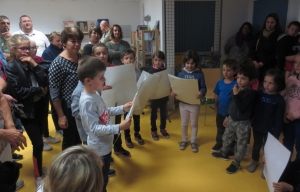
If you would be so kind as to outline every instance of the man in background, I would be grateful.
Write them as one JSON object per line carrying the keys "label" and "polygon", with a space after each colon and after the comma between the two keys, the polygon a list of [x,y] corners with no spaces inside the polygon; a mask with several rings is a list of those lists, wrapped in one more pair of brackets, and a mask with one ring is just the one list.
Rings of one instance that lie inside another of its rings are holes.
{"label": "man in background", "polygon": [[10,58],[10,52],[6,45],[6,39],[10,37],[11,37],[10,30],[10,22],[9,18],[3,15],[0,15],[0,48],[1,50],[4,54],[7,60],[11,59]]}
{"label": "man in background", "polygon": [[100,40],[101,43],[105,44],[111,40],[110,33],[110,27],[107,21],[103,20],[102,20],[100,24],[100,28],[101,28],[103,34]]}

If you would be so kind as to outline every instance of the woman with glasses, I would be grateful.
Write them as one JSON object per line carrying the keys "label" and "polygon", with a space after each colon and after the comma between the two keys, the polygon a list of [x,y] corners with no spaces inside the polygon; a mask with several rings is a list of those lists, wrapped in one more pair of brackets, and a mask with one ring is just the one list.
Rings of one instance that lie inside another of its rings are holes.
{"label": "woman with glasses", "polygon": [[122,40],[123,38],[123,34],[122,29],[120,25],[115,24],[110,31],[111,39],[111,41],[107,42],[106,45],[108,49],[109,53],[109,55],[112,61],[111,63],[114,64],[118,65],[122,65],[122,63],[120,59],[120,55],[123,50],[127,48],[130,48],[130,44],[126,41]]}
{"label": "woman with glasses", "polygon": [[89,36],[90,40],[89,43],[85,45],[82,52],[82,56],[87,55],[92,55],[92,49],[93,45],[96,45],[94,44],[99,43],[99,39],[100,40],[102,36],[102,32],[100,28],[98,27],[96,27],[89,30]]}
{"label": "woman with glasses", "polygon": [[81,144],[81,142],[74,117],[72,116],[71,105],[71,97],[72,93],[76,87],[78,82],[77,70],[78,62],[80,56],[79,52],[81,45],[82,40],[84,36],[82,32],[79,28],[75,27],[66,27],[61,34],[61,40],[65,50],[54,59],[51,64],[49,71],[49,83],[50,95],[55,109],[58,115],[58,123],[59,127],[63,129],[63,135],[62,150],[75,145]]}
{"label": "woman with glasses", "polygon": [[50,34],[49,38],[50,42],[50,46],[48,46],[45,50],[42,55],[42,58],[45,60],[53,61],[63,50],[63,48],[61,40],[61,33],[58,31],[54,31]]}
{"label": "woman with glasses", "polygon": [[10,38],[7,42],[8,47],[10,51],[10,56],[12,59],[8,63],[6,70],[8,89],[9,93],[21,104],[24,106],[23,109],[24,113],[20,112],[17,112],[26,131],[33,145],[33,159],[34,175],[37,187],[42,179],[42,160],[43,142],[42,138],[43,126],[43,102],[41,97],[45,96],[48,90],[47,88],[48,84],[48,78],[42,67],[39,66],[33,59],[30,54],[31,48],[29,38],[24,35],[16,34]]}

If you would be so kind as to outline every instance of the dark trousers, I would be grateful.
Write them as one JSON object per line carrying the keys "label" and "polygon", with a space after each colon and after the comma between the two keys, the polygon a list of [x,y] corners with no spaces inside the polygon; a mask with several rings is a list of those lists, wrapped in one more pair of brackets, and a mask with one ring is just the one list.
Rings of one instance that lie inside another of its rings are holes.
{"label": "dark trousers", "polygon": [[80,144],[82,144],[77,128],[75,119],[72,115],[72,113],[71,108],[68,108],[66,103],[65,101],[61,101],[61,103],[64,115],[65,115],[68,121],[68,127],[67,129],[63,129],[63,135],[62,150],[66,149],[69,147],[74,146]]}
{"label": "dark trousers", "polygon": [[50,100],[51,110],[51,114],[52,118],[56,131],[62,130],[61,129],[58,124],[58,114],[56,112],[55,108],[51,99]]}
{"label": "dark trousers", "polygon": [[48,118],[49,104],[50,96],[49,92],[44,96],[46,97],[41,98],[42,102],[44,103],[43,106],[44,110],[43,111],[43,117],[44,121],[43,128],[43,136],[45,137],[49,137],[49,131],[48,122]]}
{"label": "dark trousers", "polygon": [[43,102],[44,101],[40,100],[34,103],[34,119],[21,119],[21,121],[32,143],[33,147],[33,156],[34,174],[35,178],[38,177],[42,176],[42,162],[43,142],[42,137],[43,129],[43,125],[44,121],[43,116]]}
{"label": "dark trousers", "polygon": [[[134,129],[135,133],[139,133],[140,131],[140,115],[133,115]],[[125,139],[128,138],[130,138],[130,129],[126,129],[128,130],[124,130]],[[124,115],[124,121],[128,113],[126,112]]]}
{"label": "dark trousers", "polygon": [[[225,120],[226,116],[223,116],[219,114],[217,114],[216,117],[217,132],[216,139],[216,143],[222,146],[223,146],[223,144],[222,137],[224,133],[226,128],[223,125],[223,121]],[[236,140],[233,140],[232,144],[231,142],[229,153],[234,153],[235,146],[236,144]]]}
{"label": "dark trousers", "polygon": [[106,187],[108,183],[108,176],[110,168],[111,156],[111,151],[109,154],[102,156],[101,157],[103,164],[102,170],[104,181],[104,183],[102,192],[106,192]]}
{"label": "dark trousers", "polygon": [[283,133],[284,137],[283,140],[283,144],[291,153],[291,158],[292,156],[295,144],[297,154],[296,156],[296,160],[300,160],[300,119],[297,119],[293,121],[286,124],[284,124]]}
{"label": "dark trousers", "polygon": [[[120,148],[122,147],[121,132],[120,135],[116,134],[115,133],[113,143],[114,145],[114,150],[116,151]],[[121,122],[121,115],[116,115],[115,118],[115,124],[120,124]]]}
{"label": "dark trousers", "polygon": [[264,146],[267,139],[267,137],[268,133],[264,133],[256,131],[253,130],[253,136],[254,140],[252,152],[252,160],[257,161],[259,161],[260,155],[260,151],[263,146]]}
{"label": "dark trousers", "polygon": [[159,107],[160,111],[160,129],[165,129],[166,127],[167,109],[167,100],[163,98],[164,99],[158,99],[152,100],[150,101],[151,111],[150,122],[151,120],[151,130],[152,132],[157,131],[156,121],[157,117],[157,110]]}

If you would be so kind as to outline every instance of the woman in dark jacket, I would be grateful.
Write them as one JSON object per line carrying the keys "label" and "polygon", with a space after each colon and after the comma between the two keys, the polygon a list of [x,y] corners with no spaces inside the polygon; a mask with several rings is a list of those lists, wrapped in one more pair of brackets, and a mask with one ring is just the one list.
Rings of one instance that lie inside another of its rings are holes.
{"label": "woman in dark jacket", "polygon": [[7,82],[11,95],[21,104],[24,106],[23,110],[25,114],[21,116],[21,120],[24,127],[32,143],[33,147],[33,154],[34,174],[37,184],[42,180],[42,160],[43,142],[42,138],[43,120],[42,116],[43,108],[43,103],[41,99],[47,92],[48,78],[46,74],[42,68],[34,61],[30,55],[31,48],[29,38],[23,35],[17,34],[10,38],[7,42],[10,50],[12,60],[8,64],[6,68]]}
{"label": "woman in dark jacket", "polygon": [[268,70],[276,67],[276,45],[278,37],[282,32],[279,21],[278,15],[275,13],[270,13],[266,18],[264,24],[263,29],[257,33],[255,37],[254,38],[250,51],[250,56],[255,66],[258,70],[259,74],[259,81],[262,82],[265,74]]}

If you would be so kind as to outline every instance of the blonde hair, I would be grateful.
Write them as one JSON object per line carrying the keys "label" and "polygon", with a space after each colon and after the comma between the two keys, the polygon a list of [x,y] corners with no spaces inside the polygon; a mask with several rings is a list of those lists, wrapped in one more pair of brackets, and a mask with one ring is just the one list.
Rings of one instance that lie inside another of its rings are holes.
{"label": "blonde hair", "polygon": [[49,37],[49,41],[52,42],[54,37],[57,36],[61,36],[61,32],[57,31],[54,31],[50,33]]}
{"label": "blonde hair", "polygon": [[30,44],[30,40],[27,36],[19,34],[16,34],[14,35],[7,40],[6,43],[7,46],[10,51],[10,56],[12,59],[12,61],[15,56],[14,52],[12,50],[17,47],[18,47],[19,44],[23,41],[28,41]]}
{"label": "blonde hair", "polygon": [[68,148],[55,157],[52,161],[50,167],[44,180],[43,189],[44,192],[83,192],[81,191],[90,192],[101,192],[103,186],[102,163],[100,156],[98,156],[94,150],[88,146],[84,145],[79,145]]}

